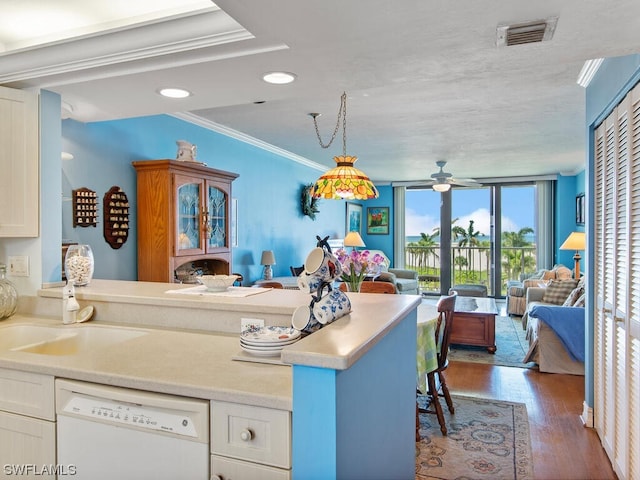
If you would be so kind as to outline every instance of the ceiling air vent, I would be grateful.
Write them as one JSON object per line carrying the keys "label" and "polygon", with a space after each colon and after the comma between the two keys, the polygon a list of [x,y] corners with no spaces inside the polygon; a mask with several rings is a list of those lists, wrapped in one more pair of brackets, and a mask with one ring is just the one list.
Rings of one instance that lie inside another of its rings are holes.
{"label": "ceiling air vent", "polygon": [[513,25],[499,25],[497,28],[497,46],[510,46],[548,41],[553,37],[557,22],[557,17],[550,17],[548,19]]}

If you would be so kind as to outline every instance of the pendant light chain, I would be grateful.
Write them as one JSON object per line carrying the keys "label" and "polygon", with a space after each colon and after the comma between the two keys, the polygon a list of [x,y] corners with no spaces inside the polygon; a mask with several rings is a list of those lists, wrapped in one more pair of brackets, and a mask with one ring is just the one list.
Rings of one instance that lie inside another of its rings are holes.
{"label": "pendant light chain", "polygon": [[334,130],[330,140],[327,144],[324,144],[321,138],[317,121],[317,116],[320,114],[309,114],[312,116],[318,140],[321,147],[325,149],[329,148],[332,144],[337,134],[341,121],[343,126],[343,155],[346,156],[346,109],[346,92],[344,92],[341,97],[341,102],[340,107],[337,118],[337,122]]}
{"label": "pendant light chain", "polygon": [[333,156],[336,166],[323,174],[313,185],[311,194],[313,198],[343,200],[347,199],[364,200],[379,197],[379,193],[374,184],[365,173],[353,166],[357,160],[357,156],[347,156],[346,144],[347,138],[346,134],[347,98],[345,91],[341,97],[341,101],[336,124],[332,137],[328,143],[324,144],[321,138],[317,121],[318,113],[308,114],[313,118],[316,134],[321,147],[326,149],[334,142],[342,121],[343,149],[343,156]]}

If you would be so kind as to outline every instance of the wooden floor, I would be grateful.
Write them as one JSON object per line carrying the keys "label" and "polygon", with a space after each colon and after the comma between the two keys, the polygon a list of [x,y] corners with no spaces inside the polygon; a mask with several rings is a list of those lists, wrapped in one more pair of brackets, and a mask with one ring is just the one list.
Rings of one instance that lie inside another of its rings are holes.
{"label": "wooden floor", "polygon": [[450,362],[446,375],[450,393],[524,403],[528,412],[533,452],[534,474],[536,480],[562,480],[566,479],[587,480],[608,480],[617,478],[594,430],[584,427],[580,418],[584,396],[584,377],[578,376],[541,373],[535,370],[470,363]]}

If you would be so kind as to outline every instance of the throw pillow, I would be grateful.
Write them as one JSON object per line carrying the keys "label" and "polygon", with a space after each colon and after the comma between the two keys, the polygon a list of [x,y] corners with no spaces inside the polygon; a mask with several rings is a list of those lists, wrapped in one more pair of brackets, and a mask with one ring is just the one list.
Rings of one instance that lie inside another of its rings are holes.
{"label": "throw pillow", "polygon": [[562,305],[563,306],[575,306],[575,304],[579,297],[580,297],[585,294],[584,293],[584,288],[578,284],[578,286],[573,290],[571,292]]}
{"label": "throw pillow", "polygon": [[573,276],[573,271],[568,268],[564,266],[560,265],[554,268],[556,276],[554,277],[557,279],[563,280],[564,279],[571,279]]}
{"label": "throw pillow", "polygon": [[543,297],[543,302],[558,305],[562,305],[569,295],[576,287],[578,281],[571,279],[564,280],[555,280],[551,281],[545,290]]}
{"label": "throw pillow", "polygon": [[551,270],[544,270],[542,275],[541,280],[550,280],[555,278],[555,271]]}

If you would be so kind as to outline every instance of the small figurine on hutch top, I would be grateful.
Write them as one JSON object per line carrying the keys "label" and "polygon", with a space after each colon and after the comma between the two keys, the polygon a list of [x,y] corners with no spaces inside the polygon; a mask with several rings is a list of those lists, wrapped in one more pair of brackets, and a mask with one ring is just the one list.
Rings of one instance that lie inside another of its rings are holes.
{"label": "small figurine on hutch top", "polygon": [[175,142],[178,146],[177,157],[175,158],[179,161],[184,161],[195,162],[197,146],[190,143],[184,140],[179,140]]}

